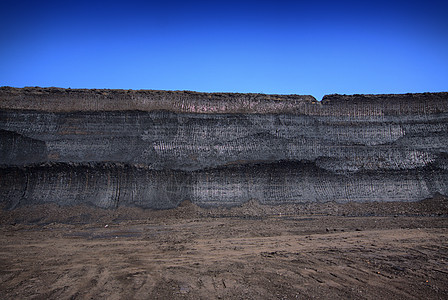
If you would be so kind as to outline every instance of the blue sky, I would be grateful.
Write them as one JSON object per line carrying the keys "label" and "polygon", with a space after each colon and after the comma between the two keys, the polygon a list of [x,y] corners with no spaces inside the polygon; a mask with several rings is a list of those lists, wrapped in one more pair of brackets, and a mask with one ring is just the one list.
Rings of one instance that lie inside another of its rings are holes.
{"label": "blue sky", "polygon": [[320,100],[324,94],[435,92],[448,90],[448,1],[186,1],[38,1],[2,0],[0,14],[0,86],[50,86],[78,88],[98,88],[188,90],[208,92],[241,92],[295,94],[311,94]]}

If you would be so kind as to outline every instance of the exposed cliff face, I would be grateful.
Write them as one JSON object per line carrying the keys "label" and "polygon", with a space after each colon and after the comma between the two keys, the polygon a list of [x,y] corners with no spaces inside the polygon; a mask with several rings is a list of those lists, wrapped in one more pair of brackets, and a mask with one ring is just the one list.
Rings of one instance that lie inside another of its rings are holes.
{"label": "exposed cliff face", "polygon": [[212,94],[184,92],[97,90],[76,90],[29,88],[24,89],[0,88],[0,192],[2,201],[9,207],[26,204],[54,202],[64,205],[69,204],[89,203],[103,207],[130,205],[152,208],[173,208],[185,199],[202,206],[234,206],[254,198],[265,204],[300,203],[314,201],[417,201],[438,193],[448,195],[448,93],[388,95],[325,96],[322,102],[316,102],[312,96],[243,94]]}

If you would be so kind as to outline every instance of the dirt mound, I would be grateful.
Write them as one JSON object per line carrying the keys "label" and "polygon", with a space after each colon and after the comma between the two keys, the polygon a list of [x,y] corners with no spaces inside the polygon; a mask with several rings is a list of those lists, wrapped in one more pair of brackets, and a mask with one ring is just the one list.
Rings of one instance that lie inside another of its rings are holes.
{"label": "dirt mound", "polygon": [[127,221],[136,221],[155,220],[160,221],[172,219],[207,218],[227,218],[231,217],[245,219],[260,219],[272,216],[277,217],[300,216],[350,216],[354,217],[367,216],[437,216],[448,217],[448,198],[439,194],[438,196],[417,202],[368,202],[364,203],[352,202],[342,204],[333,202],[321,203],[310,203],[272,206],[259,204],[256,200],[252,200],[239,207],[225,208],[202,208],[188,201],[183,201],[176,209],[162,210],[153,210],[134,207],[119,207],[115,209],[103,209],[92,206],[83,205],[62,207],[55,204],[49,204],[26,206],[11,210],[0,210],[0,224],[4,225],[13,224],[26,224],[45,225],[53,223],[74,224],[105,223],[116,224]]}

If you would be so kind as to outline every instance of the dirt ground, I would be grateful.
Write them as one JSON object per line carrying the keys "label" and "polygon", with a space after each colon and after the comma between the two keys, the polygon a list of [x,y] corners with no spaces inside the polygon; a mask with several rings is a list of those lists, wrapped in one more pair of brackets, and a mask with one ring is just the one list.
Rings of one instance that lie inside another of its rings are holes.
{"label": "dirt ground", "polygon": [[264,207],[252,202],[240,208],[230,209],[201,209],[188,202],[171,211],[147,211],[135,208],[120,208],[116,210],[103,210],[87,206],[64,208],[46,205],[0,212],[0,293],[2,299],[260,299],[355,298],[353,299],[448,299],[448,200],[441,197],[416,203],[323,204],[277,207]]}

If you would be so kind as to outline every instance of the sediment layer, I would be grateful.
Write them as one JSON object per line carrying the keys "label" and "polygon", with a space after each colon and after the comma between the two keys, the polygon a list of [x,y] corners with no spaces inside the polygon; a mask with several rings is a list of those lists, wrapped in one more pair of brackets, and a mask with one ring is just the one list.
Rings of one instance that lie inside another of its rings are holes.
{"label": "sediment layer", "polygon": [[269,205],[333,201],[416,201],[439,194],[448,195],[448,93],[434,93],[391,95],[328,95],[319,103],[311,96],[149,91],[97,90],[77,90],[50,88],[17,88],[2,87],[0,91],[0,194],[3,204],[10,208],[34,203],[56,203],[62,205],[92,204],[100,207],[135,206],[160,209],[175,207],[186,199],[202,207],[240,205],[252,199]]}

